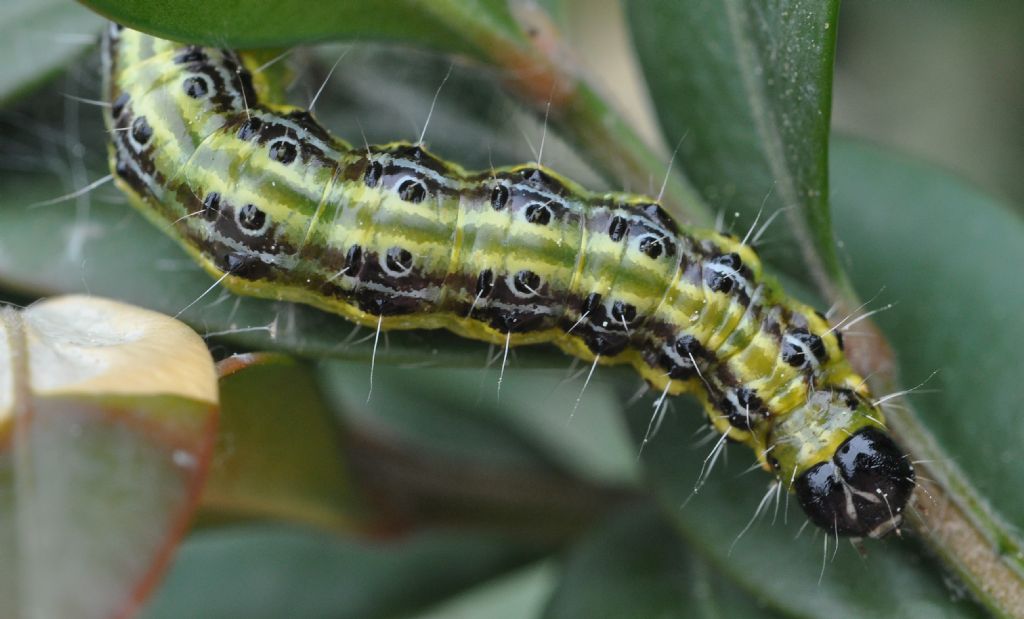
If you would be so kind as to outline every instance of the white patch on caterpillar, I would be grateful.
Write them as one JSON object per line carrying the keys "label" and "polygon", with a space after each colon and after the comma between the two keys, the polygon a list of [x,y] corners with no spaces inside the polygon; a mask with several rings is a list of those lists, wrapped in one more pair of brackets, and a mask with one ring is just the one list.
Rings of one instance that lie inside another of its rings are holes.
{"label": "white patch on caterpillar", "polygon": [[633,223],[637,223],[644,227],[653,228],[658,234],[658,238],[662,240],[677,236],[664,226],[655,218],[636,214],[633,210],[615,210],[614,215],[622,217],[629,222],[631,228]]}
{"label": "white patch on caterpillar", "polygon": [[[239,230],[244,234],[251,237],[258,237],[263,236],[270,227],[272,222],[269,215],[254,205],[248,204],[239,208],[235,208],[233,213],[235,223]],[[242,219],[242,213],[248,206],[263,214],[263,221],[261,226],[256,229],[251,229],[244,225]]]}
{"label": "white patch on caterpillar", "polygon": [[[521,220],[528,223],[532,223],[528,217],[536,215],[532,215],[541,210],[547,211],[548,215],[547,220],[550,221],[555,218],[554,212],[549,205],[553,203],[550,201],[548,202],[531,202],[524,208],[520,210],[519,216]],[[560,202],[556,202],[560,206],[565,206]]]}
{"label": "white patch on caterpillar", "polygon": [[439,288],[435,286],[431,286],[426,288],[420,288],[398,292],[394,288],[374,282],[363,281],[359,283],[359,288],[408,298],[412,298],[430,301],[435,298],[439,292]]}
{"label": "white patch on caterpillar", "polygon": [[456,188],[457,182],[451,178],[436,171],[418,164],[411,160],[400,157],[391,157],[385,156],[380,159],[381,163],[384,164],[391,162],[399,164],[403,167],[411,169],[421,176],[420,177],[408,176],[402,179],[403,183],[406,179],[421,182],[424,177],[432,179],[440,185],[447,188]]}
{"label": "white patch on caterpillar", "polygon": [[[328,154],[338,152],[335,147],[322,141],[306,129],[285,116],[273,114],[263,114],[259,117],[266,122],[285,127],[299,139],[321,151]],[[277,139],[294,139],[290,134]]]}
{"label": "white patch on caterpillar", "polygon": [[[804,358],[804,363],[799,367],[807,367],[809,364],[815,371],[819,368],[820,364],[818,359],[810,348],[799,338],[787,332],[783,337],[783,347],[788,344],[800,350]],[[740,277],[737,273],[736,277]],[[723,270],[717,269],[721,272]]]}
{"label": "white patch on caterpillar", "polygon": [[274,161],[283,165],[287,166],[299,159],[299,153],[301,153],[301,144],[293,138],[289,136],[282,136],[273,139],[266,146],[268,153],[284,144],[289,144],[293,146],[296,156],[288,163],[283,163],[275,159]]}
{"label": "white patch on caterpillar", "polygon": [[[516,282],[520,272],[514,272],[507,275],[505,279],[508,288],[515,297],[522,299],[529,299],[538,295],[538,291],[530,287],[524,282]],[[520,283],[526,290],[526,292],[520,290]]]}
{"label": "white patch on caterpillar", "polygon": [[540,187],[526,183],[520,185],[531,192],[539,195],[543,197],[546,204],[562,204],[562,200],[561,196],[546,190]]}
{"label": "white patch on caterpillar", "polygon": [[[212,65],[215,71],[219,74],[224,85],[224,92],[231,94],[233,108],[248,111],[249,105],[244,96],[244,89],[240,87],[238,82],[239,76],[225,69],[221,63],[213,63]],[[190,75],[202,75],[199,73],[190,73]],[[212,94],[212,89],[207,92]]]}
{"label": "white patch on caterpillar", "polygon": [[139,142],[135,136],[135,124],[139,122],[146,122],[144,116],[138,116],[133,121],[133,123],[126,128],[125,132],[133,150],[138,153],[142,153],[146,148],[149,141],[152,141],[152,136],[150,136],[150,140],[145,144]]}
{"label": "white patch on caterpillar", "polygon": [[127,150],[120,141],[115,141],[115,147],[119,154],[120,160],[124,162],[136,175],[140,179],[145,183],[147,189],[154,197],[162,197],[164,193],[163,186],[155,182],[154,178],[149,174],[142,170],[135,158],[131,153],[126,152]]}
{"label": "white patch on caterpillar", "polygon": [[[730,279],[743,289],[750,299],[752,294],[749,280],[745,277],[736,269],[725,264],[714,261],[708,261],[703,265],[703,269],[718,273],[724,277]],[[794,344],[799,345],[808,355],[813,356],[809,349],[804,348],[802,344],[793,339]]]}
{"label": "white patch on caterpillar", "polygon": [[421,179],[414,175],[403,175],[394,186],[396,192],[400,192],[407,183],[420,186],[424,192],[424,200],[429,194],[429,190]]}
{"label": "white patch on caterpillar", "polygon": [[489,300],[487,304],[489,308],[510,312],[519,311],[526,311],[537,315],[552,316],[556,314],[555,309],[547,305],[535,304],[518,305],[506,303],[496,300]]}
{"label": "white patch on caterpillar", "polygon": [[408,265],[403,265],[396,260],[395,263],[400,268],[391,268],[390,251],[386,252],[382,252],[378,257],[379,264],[383,271],[390,276],[397,278],[402,278],[408,276],[412,271],[412,262],[410,261]]}
{"label": "white patch on caterpillar", "polygon": [[191,79],[197,79],[201,81],[205,84],[206,88],[202,95],[194,98],[199,99],[205,99],[211,97],[214,93],[218,92],[215,87],[211,78],[205,74],[200,72],[189,72],[186,80]]}

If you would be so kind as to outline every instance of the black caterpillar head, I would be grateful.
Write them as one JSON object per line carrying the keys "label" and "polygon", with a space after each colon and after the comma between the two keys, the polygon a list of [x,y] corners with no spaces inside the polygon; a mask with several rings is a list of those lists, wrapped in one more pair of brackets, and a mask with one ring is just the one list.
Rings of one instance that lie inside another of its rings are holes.
{"label": "black caterpillar head", "polygon": [[903,511],[915,486],[914,471],[909,459],[888,435],[880,429],[868,426],[856,432],[840,445],[831,459],[811,467],[796,479],[794,488],[803,509],[812,522],[833,534],[863,537],[881,537],[900,526]]}
{"label": "black caterpillar head", "polygon": [[881,537],[899,526],[908,501],[916,485],[913,467],[909,459],[884,430],[881,412],[865,396],[847,388],[829,387],[810,392],[805,403],[779,419],[771,430],[769,459],[783,481],[790,484],[809,519],[830,534],[863,537]]}

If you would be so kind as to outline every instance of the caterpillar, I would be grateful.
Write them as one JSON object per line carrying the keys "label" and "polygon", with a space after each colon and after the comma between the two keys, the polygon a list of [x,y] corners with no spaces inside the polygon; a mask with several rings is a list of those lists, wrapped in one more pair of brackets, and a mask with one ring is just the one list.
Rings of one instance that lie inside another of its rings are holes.
{"label": "caterpillar", "polygon": [[110,164],[117,184],[146,218],[170,231],[199,264],[233,293],[305,303],[376,329],[448,329],[457,335],[506,346],[552,343],[566,353],[594,364],[629,364],[663,396],[693,393],[702,401],[710,423],[724,438],[749,445],[762,467],[795,495],[811,522],[836,535],[878,537],[898,528],[916,480],[913,466],[885,429],[883,414],[843,354],[842,334],[819,313],[786,295],[763,270],[755,251],[734,236],[678,224],[648,196],[619,193],[592,193],[538,163],[471,173],[407,141],[356,149],[324,129],[309,112],[277,101],[277,87],[258,71],[250,54],[165,41],[112,24],[105,34],[103,54]]}

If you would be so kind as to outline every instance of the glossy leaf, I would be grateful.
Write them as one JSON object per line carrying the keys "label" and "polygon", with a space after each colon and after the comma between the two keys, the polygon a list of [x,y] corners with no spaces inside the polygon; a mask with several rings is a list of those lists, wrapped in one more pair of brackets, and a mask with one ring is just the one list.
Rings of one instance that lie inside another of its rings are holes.
{"label": "glossy leaf", "polygon": [[920,393],[911,395],[916,408],[926,414],[924,421],[978,488],[1010,522],[1024,522],[1024,467],[1016,466],[1016,455],[1024,439],[1024,427],[1019,423],[1024,390],[1016,360],[1024,346],[1024,330],[1014,327],[1024,313],[1024,289],[1019,276],[1019,265],[1024,264],[1024,221],[1010,209],[975,188],[926,165],[861,142],[842,141],[834,150],[836,223],[860,290],[884,289],[873,304],[895,303],[876,319],[898,351],[903,380],[912,386],[927,380]]}
{"label": "glossy leaf", "polygon": [[536,557],[542,547],[531,547],[487,533],[437,531],[397,541],[373,543],[351,540],[295,528],[265,525],[206,531],[192,536],[183,546],[165,584],[142,616],[148,619],[189,617],[308,618],[323,617],[369,619],[402,616],[427,609],[456,593]]}
{"label": "glossy leaf", "polygon": [[618,502],[632,499],[639,471],[612,393],[595,382],[573,414],[580,383],[564,384],[555,371],[504,371],[500,401],[497,392],[499,369],[482,370],[374,367],[372,393],[366,364],[322,363],[318,374],[327,399],[344,420],[350,437],[349,452],[357,476],[378,500],[406,512],[406,518],[415,522],[467,523],[525,530],[532,536],[562,539]]}
{"label": "glossy leaf", "polygon": [[424,612],[415,614],[413,619],[470,619],[476,617],[486,617],[490,619],[520,619],[524,617],[539,617],[555,585],[555,569],[551,561],[542,561],[493,579],[486,583],[466,591]]}
{"label": "glossy leaf", "polygon": [[341,431],[322,399],[310,369],[282,355],[249,355],[232,356],[219,364],[220,380],[221,414],[214,460],[202,497],[201,507],[206,517],[276,518],[339,530],[373,528],[374,523],[364,521],[371,515],[360,499],[346,464]]}
{"label": "glossy leaf", "polygon": [[713,209],[723,213],[727,227],[742,238],[756,223],[762,224],[782,208],[792,209],[771,230],[771,238],[786,234],[788,242],[774,246],[771,257],[791,273],[809,272],[819,286],[843,281],[841,267],[835,252],[828,207],[828,140],[830,128],[831,90],[838,1],[776,0],[766,3],[708,0],[686,2],[660,1],[627,3],[637,49],[667,142],[679,145],[678,162]]}
{"label": "glossy leaf", "polygon": [[485,46],[496,38],[515,37],[519,31],[505,3],[493,0],[445,0],[430,2],[399,0],[384,7],[374,1],[332,1],[311,3],[300,0],[288,0],[272,3],[251,2],[241,6],[229,3],[210,3],[193,0],[128,1],[86,0],[86,4],[101,14],[124,25],[164,38],[234,48],[282,47],[339,39],[389,40],[427,45],[443,51],[467,53],[483,57],[491,52]]}
{"label": "glossy leaf", "polygon": [[0,502],[0,614],[5,617],[76,617],[101,619],[131,614],[157,583],[194,510],[212,452],[217,403],[212,361],[202,341],[183,325],[159,314],[103,300],[83,297],[64,297],[37,304],[22,312],[0,309],[0,379]]}
{"label": "glossy leaf", "polygon": [[558,586],[551,598],[544,614],[545,619],[570,619],[578,617],[685,617],[710,618],[723,617],[769,618],[780,616],[763,607],[699,559],[691,555],[662,517],[647,505],[620,511],[590,533],[574,547],[567,560]]}
{"label": "glossy leaf", "polygon": [[881,297],[895,304],[878,318],[899,355],[902,380],[919,392],[910,396],[918,415],[914,416],[897,405],[889,408],[890,424],[920,461],[921,477],[944,483],[944,496],[918,501],[923,515],[922,534],[965,580],[968,588],[992,609],[1009,614],[1024,614],[1024,549],[1018,524],[1024,516],[1023,471],[1016,463],[1022,434],[1018,420],[1024,393],[1017,361],[1024,339],[1024,331],[1012,327],[1024,309],[1024,287],[1019,284],[1018,266],[1024,258],[1024,221],[1010,209],[970,186],[923,164],[861,144],[844,144],[834,152],[837,222],[854,266],[855,281],[865,290],[871,281],[887,287]]}

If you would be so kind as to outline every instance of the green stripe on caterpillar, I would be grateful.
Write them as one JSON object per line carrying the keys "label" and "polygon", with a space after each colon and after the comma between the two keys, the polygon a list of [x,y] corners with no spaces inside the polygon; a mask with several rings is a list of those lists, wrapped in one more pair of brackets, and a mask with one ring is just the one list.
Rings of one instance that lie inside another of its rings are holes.
{"label": "green stripe on caterpillar", "polygon": [[664,396],[692,392],[703,401],[710,422],[723,437],[750,445],[761,465],[795,493],[811,521],[834,534],[878,537],[898,527],[915,482],[912,465],[885,431],[882,414],[843,355],[841,333],[810,308],[790,298],[763,271],[755,252],[735,237],[679,225],[654,200],[640,195],[590,192],[543,166],[530,164],[473,173],[438,158],[418,145],[401,142],[356,149],[327,132],[307,111],[275,102],[276,85],[251,69],[258,63],[246,54],[167,42],[112,25],[106,34],[104,54],[111,164],[117,183],[145,216],[169,230],[201,265],[234,293],[306,303],[377,329],[448,329],[462,336],[508,346],[548,342],[592,364],[628,364]]}

